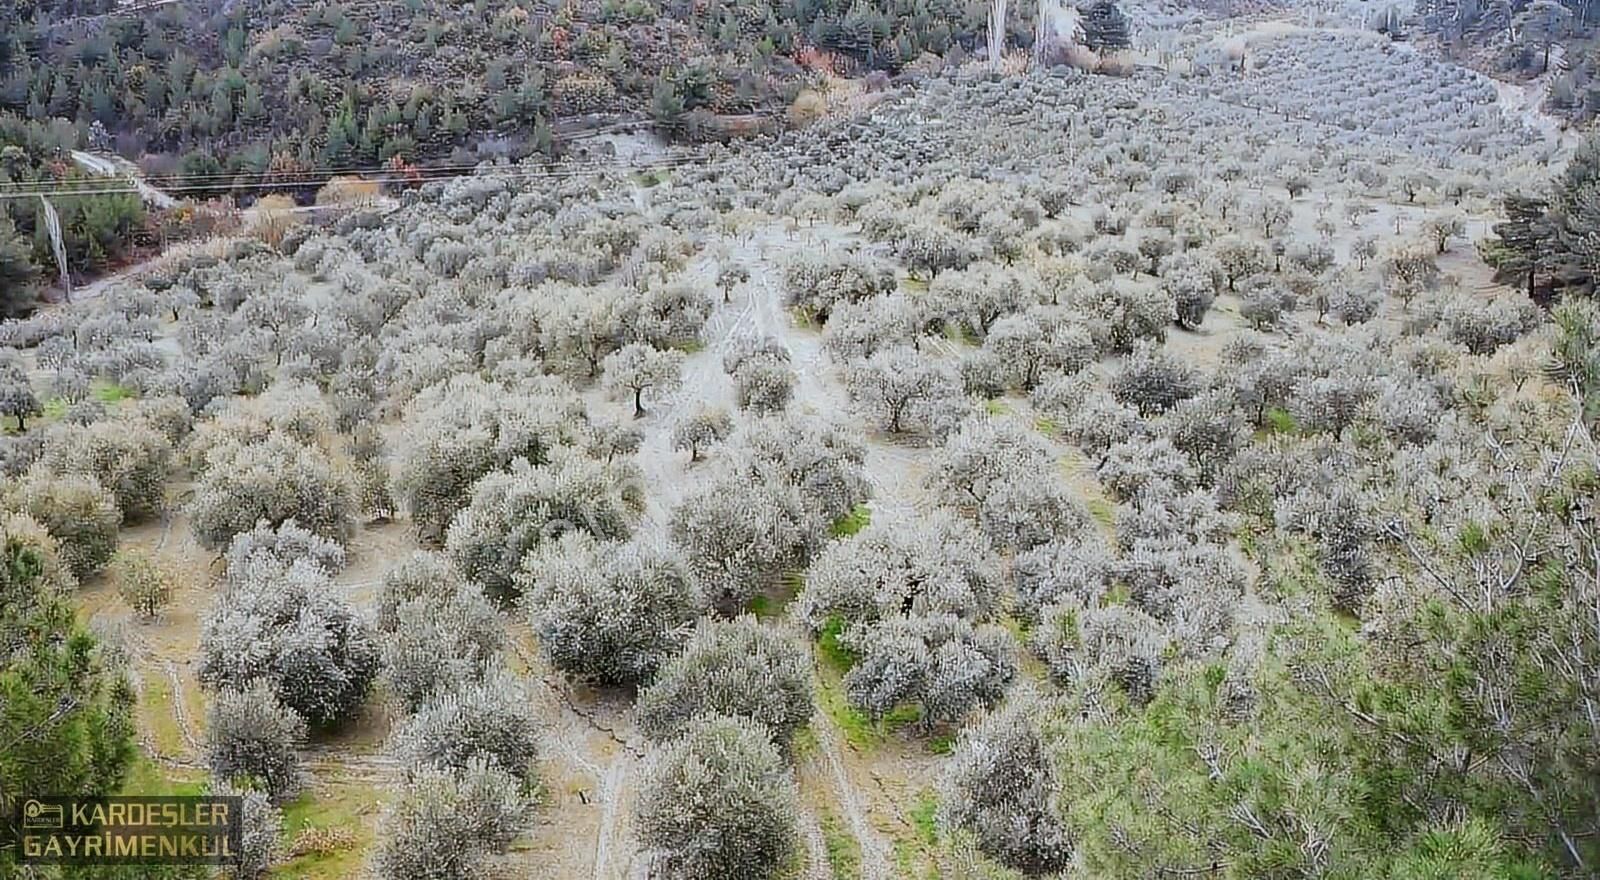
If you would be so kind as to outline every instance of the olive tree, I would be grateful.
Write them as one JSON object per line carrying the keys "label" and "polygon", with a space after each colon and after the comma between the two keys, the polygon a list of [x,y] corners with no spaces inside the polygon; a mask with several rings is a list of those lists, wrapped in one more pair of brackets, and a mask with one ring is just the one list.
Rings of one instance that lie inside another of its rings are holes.
{"label": "olive tree", "polygon": [[534,633],[538,636],[539,645],[557,669],[603,685],[632,685],[650,680],[663,663],[673,656],[692,630],[702,601],[692,582],[687,565],[672,548],[646,542],[601,543],[582,533],[574,533],[527,556],[517,577]]}
{"label": "olive tree", "polygon": [[146,554],[123,552],[113,558],[110,569],[119,594],[127,605],[138,615],[147,620],[154,620],[170,602],[174,590],[172,577],[163,567]]}
{"label": "olive tree", "polygon": [[275,800],[281,801],[295,792],[300,784],[298,750],[306,738],[306,723],[293,709],[281,703],[276,693],[265,681],[255,681],[240,688],[226,687],[215,695],[208,712],[204,745],[204,752],[209,769],[218,778],[229,781],[243,780],[260,786]]}
{"label": "olive tree", "polygon": [[976,624],[952,614],[914,615],[895,616],[873,624],[858,624],[847,627],[839,641],[857,658],[843,681],[849,702],[876,719],[907,703],[918,707],[922,726],[960,722],[970,710],[995,704],[1017,672],[1016,647],[1010,633],[995,624]]}
{"label": "olive tree", "polygon": [[156,514],[161,509],[167,482],[172,472],[172,448],[167,436],[138,420],[118,419],[113,421],[100,421],[81,426],[63,426],[48,432],[41,459],[45,466],[56,472],[91,476],[112,493],[125,519],[132,523]]}
{"label": "olive tree", "polygon": [[346,555],[343,547],[338,543],[300,527],[295,520],[289,519],[275,526],[265,520],[258,521],[251,530],[237,534],[229,544],[225,556],[229,581],[238,583],[245,578],[252,563],[259,562],[264,556],[270,563],[289,566],[300,563],[313,565],[329,575],[337,574],[345,565]]}
{"label": "olive tree", "polygon": [[493,599],[508,599],[516,597],[515,576],[525,555],[531,550],[570,531],[582,531],[603,539],[625,538],[631,531],[627,504],[618,481],[602,463],[573,454],[565,454],[546,465],[531,465],[521,459],[512,463],[511,470],[489,473],[473,486],[470,503],[456,514],[446,535],[446,552],[455,568]]}
{"label": "olive tree", "polygon": [[372,871],[383,880],[433,880],[437,878],[481,876],[493,855],[504,852],[523,825],[533,805],[521,782],[510,774],[479,760],[470,763],[464,770],[447,770],[425,767],[410,774],[400,792],[382,816],[372,859]]}
{"label": "olive tree", "polygon": [[811,672],[805,650],[781,630],[747,616],[732,620],[706,623],[699,627],[680,654],[666,663],[655,680],[638,695],[637,718],[641,731],[657,742],[676,736],[700,717],[725,716],[748,720],[781,748],[786,750],[795,733],[809,722],[812,712]]}
{"label": "olive tree", "polygon": [[475,374],[462,374],[425,390],[408,404],[397,449],[394,495],[409,511],[422,541],[434,546],[441,545],[454,514],[469,502],[474,484],[489,472],[505,469],[518,457],[534,464],[546,464],[557,449],[571,448],[596,438],[587,422],[582,401],[567,383],[548,377],[506,383],[485,381]]}
{"label": "olive tree", "polygon": [[819,322],[826,323],[833,308],[843,302],[853,302],[894,291],[896,284],[892,266],[883,261],[857,252],[831,250],[815,254],[804,254],[788,262],[783,269],[783,280],[786,302],[811,314]]}
{"label": "olive tree", "polygon": [[349,718],[360,708],[379,670],[380,652],[366,626],[352,608],[337,596],[325,571],[303,561],[288,566],[264,556],[265,563],[248,566],[248,576],[225,590],[202,620],[197,674],[202,684],[212,688],[242,687],[259,680],[270,686],[284,703],[314,726],[329,726]]}
{"label": "olive tree", "polygon": [[671,880],[706,880],[732,877],[767,880],[779,877],[798,849],[798,791],[788,767],[762,727],[748,721],[717,717],[695,722],[681,736],[662,747],[651,760],[641,784],[635,815],[639,838],[652,860],[651,876]]}
{"label": "olive tree", "polygon": [[284,829],[284,815],[265,792],[248,788],[238,787],[224,781],[211,784],[211,793],[220,797],[238,797],[240,801],[240,827],[238,861],[231,869],[232,875],[243,880],[254,880],[265,875],[278,857]]}
{"label": "olive tree", "polygon": [[611,390],[631,393],[634,407],[634,417],[638,418],[644,416],[643,396],[647,390],[656,395],[666,394],[676,390],[681,381],[683,353],[675,350],[659,350],[645,343],[631,343],[604,358],[603,365],[605,386]]}
{"label": "olive tree", "polygon": [[537,785],[538,725],[532,701],[520,679],[502,669],[482,679],[438,695],[396,726],[389,740],[388,749],[413,771],[425,768],[461,771],[480,763],[512,775],[530,792]]}
{"label": "olive tree", "polygon": [[1045,720],[1043,707],[1034,700],[1015,700],[962,733],[941,782],[937,820],[947,832],[964,831],[975,836],[978,847],[995,860],[1033,877],[1061,871],[1069,865],[1073,850],[1070,832],[1055,811],[1063,792],[1054,766],[1057,758],[1041,728]]}
{"label": "olive tree", "polygon": [[300,526],[326,538],[342,538],[352,513],[353,497],[347,476],[320,449],[277,432],[258,443],[226,442],[207,451],[189,509],[191,528],[201,545],[215,550],[225,546],[238,534],[248,531],[264,520],[273,526],[293,518]]}
{"label": "olive tree", "polygon": [[393,694],[412,711],[439,694],[456,692],[482,679],[499,659],[507,640],[504,624],[498,612],[476,587],[459,583],[451,592],[440,595],[425,593],[398,603],[388,615],[380,639],[384,678]]}
{"label": "olive tree", "polygon": [[1141,415],[1148,416],[1164,412],[1179,402],[1196,394],[1199,389],[1199,376],[1187,363],[1165,351],[1144,344],[1135,349],[1124,361],[1108,382],[1108,389],[1117,401],[1137,408]]}
{"label": "olive tree", "polygon": [[804,499],[794,486],[752,476],[727,473],[696,487],[670,512],[668,524],[669,539],[682,551],[692,576],[709,603],[726,613],[737,612],[760,590],[778,581],[786,571],[802,565],[813,547],[820,543],[826,523],[808,512]]}
{"label": "olive tree", "polygon": [[122,518],[113,495],[91,476],[69,474],[61,476],[36,467],[15,484],[4,498],[5,508],[25,514],[44,527],[57,542],[61,559],[75,577],[81,579],[99,572],[110,560],[118,545],[118,531]]}
{"label": "olive tree", "polygon": [[937,510],[911,524],[873,524],[849,539],[830,544],[811,562],[797,612],[813,631],[820,631],[835,616],[847,623],[870,622],[899,614],[951,613],[974,619],[989,619],[1000,601],[1000,561],[989,543],[970,522],[945,510]]}
{"label": "olive tree", "polygon": [[961,395],[960,384],[951,370],[937,361],[907,348],[901,347],[881,351],[848,366],[844,377],[846,387],[857,406],[881,429],[890,433],[927,430],[933,426],[938,406]]}
{"label": "olive tree", "polygon": [[680,450],[689,450],[691,462],[699,461],[702,448],[721,442],[727,438],[732,431],[733,423],[728,413],[722,410],[708,410],[699,411],[690,415],[675,425],[672,434],[673,448]]}
{"label": "olive tree", "polygon": [[1117,560],[1108,544],[1096,534],[1090,533],[1040,545],[1017,555],[1011,567],[1011,577],[1017,600],[1017,613],[1024,620],[1035,621],[1043,608],[1059,601],[1071,600],[1085,606],[1097,605],[1112,588],[1117,569]]}
{"label": "olive tree", "polygon": [[17,420],[18,432],[27,431],[27,419],[38,415],[43,411],[19,356],[11,348],[4,351],[11,356],[0,358],[0,415],[13,417]]}

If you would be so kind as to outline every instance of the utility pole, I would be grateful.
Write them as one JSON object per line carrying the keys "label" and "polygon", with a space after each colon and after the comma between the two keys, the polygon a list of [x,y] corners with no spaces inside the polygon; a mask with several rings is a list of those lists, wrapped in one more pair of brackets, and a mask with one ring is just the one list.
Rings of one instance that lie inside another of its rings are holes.
{"label": "utility pole", "polygon": [[58,214],[41,193],[40,197],[46,228],[51,238],[53,253],[55,257],[64,291],[65,302],[70,304],[72,300],[72,288],[66,253]]}

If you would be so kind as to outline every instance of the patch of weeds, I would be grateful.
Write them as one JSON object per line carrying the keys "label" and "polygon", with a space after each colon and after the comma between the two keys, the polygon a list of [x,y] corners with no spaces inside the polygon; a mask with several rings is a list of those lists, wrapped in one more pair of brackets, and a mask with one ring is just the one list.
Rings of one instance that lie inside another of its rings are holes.
{"label": "patch of weeds", "polygon": [[1050,436],[1056,436],[1060,434],[1061,430],[1059,425],[1053,418],[1046,416],[1040,416],[1035,419],[1034,424],[1035,429],[1040,432]]}
{"label": "patch of weeds", "polygon": [[930,753],[941,756],[947,756],[953,753],[957,739],[956,731],[949,731],[930,737],[927,743],[927,748]]}
{"label": "patch of weeds", "polygon": [[861,876],[861,852],[859,843],[845,827],[843,822],[832,810],[819,810],[818,819],[822,834],[831,878],[835,880],[858,880]]}
{"label": "patch of weeds", "polygon": [[864,713],[850,705],[842,684],[842,677],[824,672],[820,677],[818,700],[823,710],[853,748],[864,751],[870,750],[883,742],[883,734],[879,727]]}
{"label": "patch of weeds", "polygon": [[791,319],[796,326],[804,329],[813,330],[819,329],[819,325],[815,316],[810,309],[800,306],[795,306],[790,309]]}
{"label": "patch of weeds", "polygon": [[939,836],[936,822],[937,798],[932,790],[923,790],[910,811],[910,819],[923,843],[930,847],[938,846]]}
{"label": "patch of weeds", "polygon": [[804,586],[804,572],[786,572],[777,584],[769,586],[752,597],[747,604],[746,609],[759,618],[768,619],[782,616],[793,599]]}
{"label": "patch of weeds", "polygon": [[838,519],[831,526],[831,534],[835,537],[847,537],[854,536],[870,524],[871,518],[871,509],[865,504],[857,504],[846,514]]}
{"label": "patch of weeds", "polygon": [[890,710],[881,720],[880,725],[887,730],[894,731],[921,721],[923,713],[920,706],[913,704],[901,704]]}
{"label": "patch of weeds", "polygon": [[842,615],[834,614],[827,618],[818,636],[818,647],[819,653],[829,670],[841,676],[853,666],[857,659],[856,655],[839,641],[846,624]]}
{"label": "patch of weeds", "polygon": [[318,795],[306,792],[283,806],[284,822],[285,859],[272,872],[274,876],[300,878],[342,878],[359,875],[372,835],[365,817],[378,806],[379,792],[370,785],[334,786]]}
{"label": "patch of weeds", "polygon": [[111,404],[136,397],[136,392],[131,389],[116,383],[98,380],[91,385],[91,395],[102,403]]}
{"label": "patch of weeds", "polygon": [[1295,418],[1286,410],[1280,407],[1271,407],[1264,413],[1264,429],[1270,434],[1293,434],[1298,433],[1299,427]]}
{"label": "patch of weeds", "polygon": [[1085,505],[1092,518],[1102,527],[1109,528],[1114,527],[1115,515],[1114,506],[1105,498],[1090,498],[1085,501]]}
{"label": "patch of weeds", "polygon": [[1010,408],[1003,400],[997,399],[989,399],[984,401],[984,406],[987,413],[991,415],[1005,415],[1010,413]]}
{"label": "patch of weeds", "polygon": [[794,759],[800,761],[818,752],[820,744],[814,729],[808,725],[795,733],[791,741],[791,747]]}
{"label": "patch of weeds", "polygon": [[1477,523],[1469,521],[1458,530],[1457,541],[1462,551],[1469,555],[1479,555],[1487,551],[1489,547],[1489,538],[1485,529]]}

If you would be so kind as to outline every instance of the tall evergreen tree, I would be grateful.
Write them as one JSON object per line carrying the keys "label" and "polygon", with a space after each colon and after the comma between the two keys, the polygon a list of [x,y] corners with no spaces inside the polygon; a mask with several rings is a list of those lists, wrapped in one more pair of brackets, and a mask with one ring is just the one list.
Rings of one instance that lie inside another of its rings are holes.
{"label": "tall evergreen tree", "polygon": [[1545,200],[1512,194],[1503,203],[1507,219],[1493,226],[1494,238],[1485,240],[1482,247],[1484,260],[1496,268],[1496,279],[1502,283],[1524,283],[1528,296],[1534,296],[1538,276],[1549,271],[1554,261],[1554,252],[1557,244],[1556,231],[1548,217],[1548,206]]}
{"label": "tall evergreen tree", "polygon": [[36,301],[35,282],[37,271],[31,261],[28,244],[18,233],[9,217],[0,215],[0,318],[22,318],[32,311]]}
{"label": "tall evergreen tree", "polygon": [[[65,595],[73,580],[57,556],[55,541],[34,521],[16,513],[0,521],[0,802],[28,793],[101,794],[118,790],[134,753],[131,687],[120,669],[93,637],[79,626]],[[0,849],[0,876],[8,876],[6,851]]]}

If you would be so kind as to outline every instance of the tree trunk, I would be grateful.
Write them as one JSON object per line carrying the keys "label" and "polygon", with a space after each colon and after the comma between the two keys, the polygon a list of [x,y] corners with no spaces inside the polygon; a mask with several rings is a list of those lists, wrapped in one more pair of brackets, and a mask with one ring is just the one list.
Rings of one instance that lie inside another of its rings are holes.
{"label": "tree trunk", "polygon": [[634,418],[640,418],[646,413],[642,405],[642,387],[636,387],[634,390],[635,394],[634,399],[635,409],[634,414]]}

